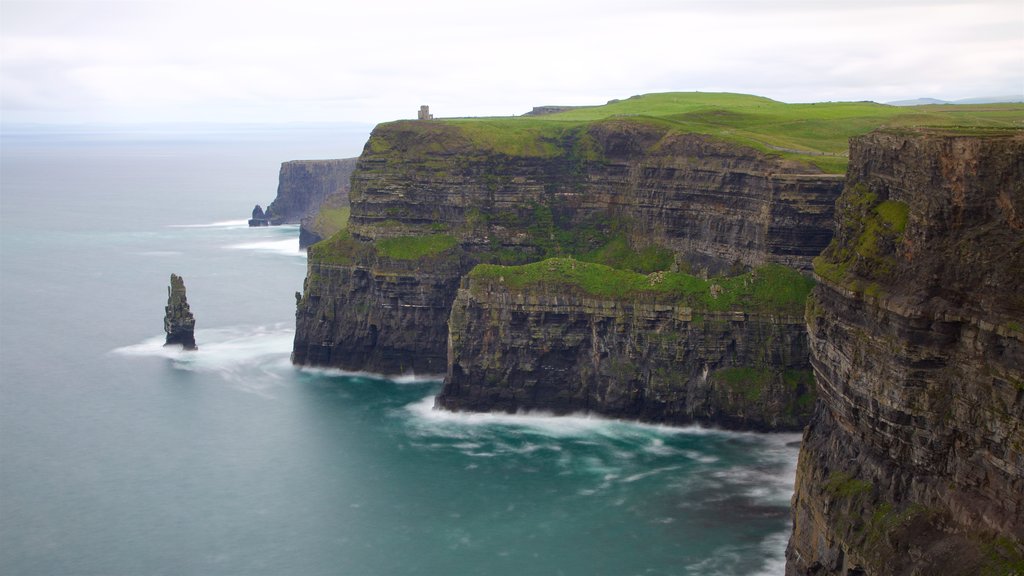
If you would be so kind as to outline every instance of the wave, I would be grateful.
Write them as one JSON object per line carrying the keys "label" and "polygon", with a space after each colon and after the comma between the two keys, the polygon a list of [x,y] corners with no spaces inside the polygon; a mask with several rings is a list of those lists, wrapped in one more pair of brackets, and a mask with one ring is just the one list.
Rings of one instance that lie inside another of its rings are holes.
{"label": "wave", "polygon": [[[686,573],[695,576],[778,576],[785,573],[785,550],[789,539],[790,529],[771,534],[756,544],[725,546],[713,551],[711,556],[697,563],[685,567]],[[760,567],[751,570],[740,568],[745,565],[749,566],[750,557],[759,557],[764,559]]]}
{"label": "wave", "polygon": [[233,244],[225,247],[229,249],[240,250],[249,250],[294,256],[306,257],[306,252],[300,249],[299,240],[297,236],[283,240],[273,240]]}
{"label": "wave", "polygon": [[787,530],[770,535],[762,541],[760,548],[765,555],[766,560],[761,568],[749,576],[777,576],[785,573],[786,560],[785,553],[791,530]]}
{"label": "wave", "polygon": [[362,371],[351,371],[335,368],[316,367],[305,366],[298,368],[301,372],[329,377],[361,378],[391,382],[397,384],[417,384],[438,383],[444,380],[444,374],[420,374],[410,373],[402,375],[388,375],[377,373]]}
{"label": "wave", "polygon": [[249,228],[248,224],[248,220],[243,219],[241,220],[231,220],[200,224],[175,224],[169,225],[166,227],[175,228]]}
{"label": "wave", "polygon": [[[522,411],[515,413],[493,412],[456,412],[434,408],[434,396],[430,396],[408,405],[404,409],[419,421],[443,425],[519,427],[528,428],[558,436],[580,436],[600,432],[615,434],[631,430],[657,435],[719,436],[768,442],[772,448],[769,458],[795,439],[799,439],[801,434],[787,433],[769,433],[733,431],[696,425],[676,426],[613,418],[593,413],[583,412],[560,415],[543,411]],[[649,448],[653,453],[662,450],[656,442]],[[797,448],[792,448],[794,455]]]}
{"label": "wave", "polygon": [[[250,391],[262,392],[268,380],[278,380],[291,369],[290,356],[294,334],[294,329],[284,324],[276,324],[269,326],[243,326],[197,330],[195,334],[199,350],[186,352],[177,346],[164,347],[165,336],[154,336],[136,344],[116,348],[109,353],[114,355],[136,357],[157,357],[169,359],[175,368],[189,371],[215,373],[226,380],[241,384]],[[259,374],[260,378],[253,378],[254,372]]]}

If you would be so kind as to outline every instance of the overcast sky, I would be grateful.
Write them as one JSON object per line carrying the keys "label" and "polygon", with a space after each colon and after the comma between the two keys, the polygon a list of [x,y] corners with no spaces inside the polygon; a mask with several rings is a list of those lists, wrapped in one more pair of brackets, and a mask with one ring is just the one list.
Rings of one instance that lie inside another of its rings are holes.
{"label": "overcast sky", "polygon": [[440,116],[520,114],[542,104],[591,104],[641,93],[696,90],[752,93],[788,102],[843,100],[887,101],[923,97],[948,98],[1024,94],[1024,0],[521,0],[517,1],[287,0],[0,0],[2,121],[7,122],[249,122],[350,121],[370,123],[413,116],[421,103]]}

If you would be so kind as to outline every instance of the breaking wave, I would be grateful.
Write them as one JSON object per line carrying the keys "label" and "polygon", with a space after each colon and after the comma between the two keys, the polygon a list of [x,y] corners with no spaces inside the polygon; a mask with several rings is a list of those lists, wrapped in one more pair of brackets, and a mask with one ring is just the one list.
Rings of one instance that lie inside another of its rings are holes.
{"label": "breaking wave", "polygon": [[165,336],[154,336],[139,343],[113,349],[110,354],[132,357],[158,357],[170,360],[174,368],[187,371],[215,373],[230,382],[238,384],[247,391],[264,392],[269,383],[281,380],[286,373],[291,370],[290,355],[294,333],[294,329],[282,323],[266,326],[244,326],[195,330],[195,335],[199,350],[186,352],[177,346],[164,347]]}
{"label": "breaking wave", "polygon": [[248,220],[243,219],[241,220],[231,220],[200,224],[177,224],[167,225],[171,228],[223,228],[227,229],[244,228],[249,228],[248,224]]}
{"label": "breaking wave", "polygon": [[271,240],[234,244],[226,246],[228,249],[241,250],[249,250],[294,256],[306,257],[306,252],[300,249],[299,239],[296,237],[283,240]]}

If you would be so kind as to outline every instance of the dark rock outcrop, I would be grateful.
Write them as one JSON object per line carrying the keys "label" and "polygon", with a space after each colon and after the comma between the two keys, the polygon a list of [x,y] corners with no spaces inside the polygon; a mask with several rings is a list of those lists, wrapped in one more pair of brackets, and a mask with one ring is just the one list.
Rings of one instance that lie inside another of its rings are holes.
{"label": "dark rock outcrop", "polygon": [[357,158],[332,160],[298,160],[281,163],[277,194],[274,200],[266,209],[266,218],[274,225],[300,223],[302,219],[315,216],[321,205],[328,196],[339,196],[343,199],[347,198],[352,172],[354,171]]}
{"label": "dark rock outcrop", "polygon": [[[703,135],[683,134],[653,125],[610,119],[565,132],[559,140],[536,139],[512,150],[496,148],[449,122],[396,122],[377,126],[365,148],[352,179],[350,224],[344,238],[320,243],[311,251],[305,292],[298,308],[293,362],[388,373],[396,371],[398,358],[404,355],[441,373],[446,366],[447,321],[460,278],[479,262],[527,262],[562,253],[580,253],[597,248],[615,234],[623,234],[631,247],[655,246],[673,253],[676,268],[701,273],[740,271],[773,262],[805,270],[831,237],[834,201],[842,187],[842,177]],[[430,241],[442,235],[456,244],[443,255],[420,261],[383,258],[375,246],[389,240]],[[418,337],[391,350],[389,340],[412,328]],[[331,274],[333,282],[314,280]]]}
{"label": "dark rock outcrop", "polygon": [[846,188],[838,203],[836,238],[814,265],[819,281],[806,308],[810,348],[820,399],[804,436],[793,503],[794,527],[787,554],[787,575],[1024,574],[1024,131],[977,130],[973,131],[876,132],[853,140]]}
{"label": "dark rock outcrop", "polygon": [[563,285],[512,288],[502,279],[482,279],[465,277],[450,314],[447,375],[436,405],[452,410],[493,411],[540,410],[561,413],[584,411],[631,419],[677,424],[704,423],[735,429],[800,430],[807,421],[813,402],[814,387],[809,362],[801,302],[774,311],[708,310],[651,294],[617,298],[587,294]]}
{"label": "dark rock outcrop", "polygon": [[195,320],[186,298],[186,291],[183,279],[175,274],[171,274],[168,290],[168,302],[165,308],[164,329],[166,333],[165,346],[180,345],[185,350],[197,350],[194,334]]}
{"label": "dark rock outcrop", "polygon": [[270,225],[270,221],[266,216],[261,206],[258,203],[253,209],[251,217],[248,221],[248,226],[253,227],[266,226]]}

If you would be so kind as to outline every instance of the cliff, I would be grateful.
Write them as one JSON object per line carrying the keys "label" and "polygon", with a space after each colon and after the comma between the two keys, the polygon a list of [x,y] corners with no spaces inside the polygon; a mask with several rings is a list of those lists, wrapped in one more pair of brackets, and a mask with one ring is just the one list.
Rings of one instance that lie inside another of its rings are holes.
{"label": "cliff", "polygon": [[301,219],[314,217],[326,199],[333,196],[335,204],[344,205],[347,201],[351,176],[356,164],[356,158],[333,160],[297,160],[282,163],[279,175],[277,194],[272,203],[266,208],[264,218],[272,225],[300,223]]}
{"label": "cliff", "polygon": [[436,405],[453,410],[541,410],[559,413],[586,411],[617,417],[676,424],[707,423],[735,429],[798,430],[806,423],[814,398],[802,309],[811,281],[781,266],[767,267],[737,278],[708,281],[677,273],[636,274],[569,259],[553,259],[522,267],[478,266],[463,280],[453,306],[449,323],[447,379]]}
{"label": "cliff", "polygon": [[831,237],[834,202],[842,187],[842,175],[826,174],[812,165],[784,159],[706,135],[683,132],[671,126],[626,119],[612,118],[589,123],[516,130],[474,122],[397,122],[378,126],[367,143],[352,181],[350,226],[353,235],[362,240],[447,233],[471,250],[526,261],[566,253],[583,253],[601,247],[600,237],[621,234],[635,247],[658,246],[675,253],[677,267],[709,273],[748,268],[774,262],[805,270]]}
{"label": "cliff", "polygon": [[[339,283],[308,282],[298,308],[293,362],[389,373],[414,363],[442,373],[446,367],[447,320],[461,277],[479,263],[521,264],[561,254],[646,272],[671,269],[701,273],[738,272],[773,262],[804,269],[831,237],[833,204],[842,186],[842,176],[821,173],[817,168],[717,139],[645,122],[611,119],[605,121],[548,126],[517,132],[471,122],[397,122],[378,126],[369,139],[352,178],[351,211],[346,232],[319,244],[310,253],[308,278],[333,274]],[[393,258],[388,255],[404,245],[444,245],[444,253],[422,261],[416,256]],[[395,333],[415,326],[415,341],[392,350],[383,338],[406,338]]]}
{"label": "cliff", "polygon": [[175,274],[171,274],[168,290],[168,302],[165,308],[164,329],[166,333],[165,346],[180,345],[185,350],[197,350],[194,334],[195,320],[187,301],[185,285],[183,279]]}
{"label": "cliff", "polygon": [[814,265],[819,282],[807,305],[808,336],[820,400],[804,436],[793,503],[794,528],[787,553],[789,575],[826,574],[1024,574],[1024,266],[1024,132],[991,130],[880,131],[852,141],[846,188],[837,205],[837,236]]}

